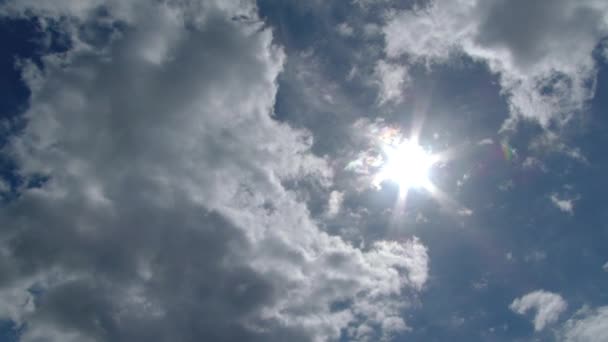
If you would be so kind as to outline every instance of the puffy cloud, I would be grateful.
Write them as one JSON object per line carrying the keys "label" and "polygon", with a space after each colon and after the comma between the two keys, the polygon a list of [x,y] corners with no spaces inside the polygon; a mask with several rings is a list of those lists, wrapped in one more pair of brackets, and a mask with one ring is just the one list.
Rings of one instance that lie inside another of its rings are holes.
{"label": "puffy cloud", "polygon": [[569,342],[597,342],[604,341],[608,335],[608,307],[604,306],[596,309],[592,309],[585,307],[577,312],[574,316],[567,321],[561,331],[560,339]]}
{"label": "puffy cloud", "polygon": [[423,7],[397,12],[390,18],[384,27],[386,45],[385,50],[389,57],[406,56],[410,61],[430,64],[447,62],[451,56],[462,54],[487,64],[492,72],[498,74],[503,90],[508,96],[512,119],[505,123],[504,128],[509,128],[520,118],[534,119],[547,128],[554,124],[562,123],[584,108],[585,101],[593,97],[596,71],[592,53],[602,38],[608,34],[608,5],[605,1],[591,0],[574,2],[566,0],[548,2],[540,0],[519,0],[515,1],[497,0],[488,1],[468,0],[436,0]]}
{"label": "puffy cloud", "polygon": [[558,294],[542,290],[538,290],[527,294],[520,298],[516,298],[510,305],[511,310],[519,314],[525,314],[531,310],[535,310],[534,327],[536,331],[541,331],[549,324],[551,324],[557,321],[562,312],[566,311],[567,304],[563,298]]}
{"label": "puffy cloud", "polygon": [[552,203],[560,210],[571,215],[574,213],[574,199],[564,199],[557,196],[557,194],[552,194],[550,197]]}
{"label": "puffy cloud", "polygon": [[376,242],[364,251],[320,230],[295,191],[287,189],[283,183],[295,179],[330,184],[332,174],[325,160],[311,153],[312,135],[272,119],[278,77],[286,55],[273,42],[272,34],[254,13],[254,1],[93,1],[61,1],[51,5],[35,1],[9,1],[2,7],[5,15],[38,15],[67,34],[74,43],[68,53],[46,55],[43,70],[24,62],[24,77],[33,94],[24,116],[28,124],[4,149],[16,161],[21,178],[47,180],[38,188],[19,187],[19,197],[0,208],[1,300],[9,304],[0,316],[26,325],[22,341],[150,340],[201,341],[329,340],[346,331],[354,339],[372,339],[408,329],[401,315],[427,281],[428,259],[426,247],[417,239],[401,242]]}

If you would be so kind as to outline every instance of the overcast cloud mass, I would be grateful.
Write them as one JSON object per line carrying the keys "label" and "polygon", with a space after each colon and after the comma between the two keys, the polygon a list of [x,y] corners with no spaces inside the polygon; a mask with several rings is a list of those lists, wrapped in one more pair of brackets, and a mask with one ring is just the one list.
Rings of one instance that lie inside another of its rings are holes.
{"label": "overcast cloud mass", "polygon": [[599,0],[422,0],[293,1],[289,0],[0,0],[2,95],[0,102],[0,342],[177,341],[608,341],[608,216],[606,211],[608,120],[608,2]]}

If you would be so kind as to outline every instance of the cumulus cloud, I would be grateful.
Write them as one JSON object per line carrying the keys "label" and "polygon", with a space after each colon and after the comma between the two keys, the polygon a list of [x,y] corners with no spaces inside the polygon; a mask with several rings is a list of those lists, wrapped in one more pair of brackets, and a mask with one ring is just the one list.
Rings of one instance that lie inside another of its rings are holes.
{"label": "cumulus cloud", "polygon": [[322,341],[339,337],[345,331],[354,340],[385,338],[408,328],[401,314],[427,282],[428,258],[426,247],[417,239],[400,242],[379,241],[362,250],[320,230],[295,191],[283,186],[289,180],[311,179],[326,187],[333,176],[325,160],[311,153],[313,138],[309,132],[295,129],[272,118],[278,76],[285,61],[284,51],[273,43],[272,32],[257,18],[254,1],[60,1],[52,3],[25,0],[6,2],[2,8],[3,15],[36,16],[59,29],[73,42],[69,52],[45,56],[42,69],[24,61],[23,76],[32,93],[24,118],[28,124],[3,150],[15,160],[22,179],[46,179],[40,187],[18,189],[19,197],[0,208],[0,273],[0,299],[5,303],[0,316],[26,325],[21,341],[112,341],[125,340]]}
{"label": "cumulus cloud", "polygon": [[559,317],[567,308],[567,302],[558,294],[542,290],[538,290],[527,294],[520,298],[516,298],[510,305],[510,309],[515,312],[522,315],[527,313],[531,310],[535,310],[534,323],[534,327],[536,331],[541,331],[548,325],[557,321]]}
{"label": "cumulus cloud", "polygon": [[592,309],[585,307],[580,310],[571,318],[565,323],[561,331],[561,340],[568,342],[597,342],[604,341],[608,335],[608,307],[604,306],[596,309]]}
{"label": "cumulus cloud", "polygon": [[583,109],[586,101],[593,96],[596,73],[596,67],[591,54],[602,38],[608,34],[608,3],[599,0],[575,1],[561,0],[557,1],[527,0],[510,1],[500,0],[484,1],[472,0],[439,0],[429,2],[426,6],[395,12],[383,28],[386,43],[385,52],[390,57],[405,56],[410,62],[430,65],[447,62],[451,57],[463,54],[487,64],[492,72],[498,75],[503,91],[507,94],[512,117],[502,128],[510,128],[520,118],[533,119],[546,128],[554,124],[561,124]]}

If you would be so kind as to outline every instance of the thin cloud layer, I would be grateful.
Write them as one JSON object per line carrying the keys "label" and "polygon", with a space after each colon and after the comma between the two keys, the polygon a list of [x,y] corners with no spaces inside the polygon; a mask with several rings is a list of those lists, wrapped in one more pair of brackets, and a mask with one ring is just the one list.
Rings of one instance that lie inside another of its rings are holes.
{"label": "thin cloud layer", "polygon": [[[278,77],[286,60],[282,48],[273,43],[273,34],[256,15],[254,3],[242,1],[194,2],[100,1],[45,3],[12,0],[3,6],[5,16],[35,16],[66,35],[72,43],[68,52],[45,56],[42,69],[31,63],[24,63],[23,75],[32,93],[25,116],[27,125],[4,149],[16,162],[22,182],[17,197],[0,210],[2,251],[0,297],[8,306],[0,312],[1,316],[25,327],[20,341],[122,341],[149,340],[300,341],[337,339],[343,334],[353,340],[376,340],[409,329],[401,313],[410,306],[428,279],[428,249],[416,238],[400,242],[379,241],[362,250],[320,230],[296,191],[285,188],[285,181],[308,180],[324,187],[331,183],[332,172],[325,160],[311,153],[313,135],[272,119]],[[26,186],[42,179],[38,187]]]}

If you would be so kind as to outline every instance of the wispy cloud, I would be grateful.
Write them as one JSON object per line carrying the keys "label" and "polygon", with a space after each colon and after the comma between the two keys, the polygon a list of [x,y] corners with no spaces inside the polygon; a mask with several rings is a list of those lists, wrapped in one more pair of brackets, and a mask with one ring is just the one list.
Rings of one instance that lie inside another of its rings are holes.
{"label": "wispy cloud", "polygon": [[329,201],[328,199],[327,214],[331,217],[332,217],[336,215],[341,211],[342,203],[344,198],[344,194],[342,192],[336,191],[332,191],[330,194]]}
{"label": "wispy cloud", "polygon": [[376,65],[374,72],[377,79],[377,83],[379,87],[379,100],[380,104],[385,104],[390,102],[397,103],[402,101],[404,91],[409,82],[409,76],[407,68],[402,65],[389,63],[381,60]]}

